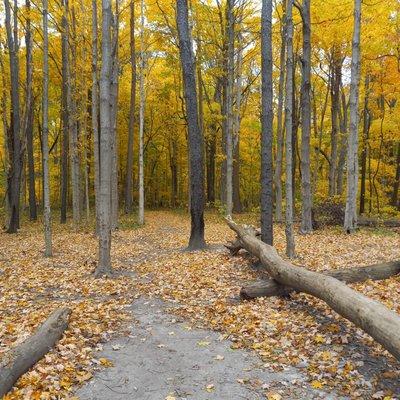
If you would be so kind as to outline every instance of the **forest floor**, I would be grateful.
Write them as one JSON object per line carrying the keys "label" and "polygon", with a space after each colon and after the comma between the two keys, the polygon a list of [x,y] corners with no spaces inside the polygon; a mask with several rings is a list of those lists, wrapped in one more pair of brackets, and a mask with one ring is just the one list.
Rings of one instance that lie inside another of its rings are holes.
{"label": "forest floor", "polygon": [[[73,398],[94,399],[101,384],[109,386],[112,393],[107,398],[147,398],[138,394],[148,385],[153,391],[146,394],[148,399],[243,399],[330,398],[340,397],[386,399],[400,398],[400,365],[369,337],[332,311],[320,301],[305,294],[294,294],[291,299],[273,298],[244,302],[237,300],[241,285],[257,278],[254,261],[245,255],[232,258],[222,245],[234,235],[217,214],[207,214],[206,237],[210,246],[206,251],[189,253],[183,251],[188,239],[190,221],[186,214],[159,211],[146,213],[146,226],[139,228],[124,216],[119,230],[113,234],[112,258],[117,275],[114,279],[94,279],[92,274],[96,266],[97,244],[91,224],[76,230],[71,226],[54,225],[54,258],[43,258],[41,223],[24,224],[19,235],[0,234],[0,355],[23,340],[57,307],[66,305],[73,308],[69,328],[57,347],[18,381],[16,389],[4,398],[9,399]],[[342,268],[400,259],[400,237],[398,231],[364,229],[350,237],[337,228],[320,230],[310,235],[296,237],[297,257],[294,262],[315,270]],[[400,313],[400,277],[395,277],[382,282],[368,282],[351,286]],[[285,243],[283,227],[275,226],[275,246],[280,254],[284,254]],[[255,216],[243,215],[238,220],[256,224]],[[134,371],[142,371],[141,380],[135,381]],[[138,392],[121,389],[121,384]]]}

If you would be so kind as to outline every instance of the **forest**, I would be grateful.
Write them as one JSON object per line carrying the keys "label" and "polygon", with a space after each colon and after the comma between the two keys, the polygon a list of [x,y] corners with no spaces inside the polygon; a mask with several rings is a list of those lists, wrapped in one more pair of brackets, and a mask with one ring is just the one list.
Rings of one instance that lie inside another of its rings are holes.
{"label": "forest", "polygon": [[0,295],[0,399],[249,399],[400,399],[400,101],[400,2],[396,0],[2,0],[0,4]]}

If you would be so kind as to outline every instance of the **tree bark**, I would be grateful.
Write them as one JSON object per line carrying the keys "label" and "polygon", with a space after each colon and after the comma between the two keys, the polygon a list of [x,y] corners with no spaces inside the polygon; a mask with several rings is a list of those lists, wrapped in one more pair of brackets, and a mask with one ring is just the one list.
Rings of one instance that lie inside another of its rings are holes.
{"label": "tree bark", "polygon": [[45,249],[45,257],[52,257],[52,241],[51,220],[50,197],[49,166],[48,124],[48,103],[49,81],[48,45],[48,0],[43,0],[43,78],[43,93],[42,114],[43,112],[42,121],[42,143],[43,165],[43,202],[44,208],[43,212],[44,216],[44,227]]}
{"label": "tree bark", "polygon": [[97,6],[97,0],[92,0],[92,78],[91,113],[93,136],[94,169],[94,181],[95,203],[96,225],[96,232],[99,233],[99,219],[98,215],[99,209],[99,201],[100,195],[99,191],[100,185],[100,179],[99,175],[100,167],[100,156],[99,154],[100,150],[99,146],[100,142],[100,135],[98,123],[99,114],[98,111],[99,92],[98,87],[98,29]]}
{"label": "tree bark", "polygon": [[62,336],[68,326],[68,322],[71,311],[69,308],[59,308],[52,312],[43,324],[37,328],[33,335],[28,338],[23,342],[5,354],[0,362],[0,397],[6,395],[12,388],[16,381],[54,347],[57,342]]}
{"label": "tree bark", "polygon": [[393,186],[393,190],[391,198],[391,204],[398,209],[400,209],[399,195],[400,179],[400,142],[398,142],[397,145],[396,167],[396,173],[394,182]]}
{"label": "tree bark", "polygon": [[204,238],[204,183],[203,138],[199,126],[195,68],[191,37],[188,19],[188,9],[187,0],[176,0],[176,18],[178,30],[180,55],[182,70],[185,101],[188,129],[190,162],[190,185],[191,199],[190,203],[191,221],[191,231],[188,250],[203,249],[206,245]]}
{"label": "tree bark", "polygon": [[[371,280],[375,281],[384,280],[400,273],[400,260],[391,262],[361,267],[356,267],[339,270],[331,270],[320,272],[326,275],[331,276],[343,282],[350,283],[356,283]],[[295,291],[294,289],[280,284],[276,281],[272,279],[265,279],[245,286],[241,288],[240,294],[242,298],[247,300],[261,297],[286,296]]]}
{"label": "tree bark", "polygon": [[69,91],[70,91],[69,84],[69,33],[68,12],[69,14],[68,0],[63,0],[63,12],[61,24],[62,61],[62,97],[61,102],[62,124],[62,143],[61,166],[61,177],[60,188],[61,204],[60,223],[66,223],[67,217],[68,176],[69,141]]}
{"label": "tree bark", "polygon": [[302,205],[301,226],[300,231],[303,233],[310,233],[312,230],[312,214],[311,216],[312,206],[311,178],[310,165],[310,146],[311,124],[311,27],[310,4],[310,0],[303,0],[302,7],[303,35],[302,79],[301,102],[302,137],[301,150],[301,181]]}
{"label": "tree bark", "polygon": [[27,15],[25,40],[26,44],[26,123],[25,132],[27,153],[28,175],[29,199],[29,213],[31,221],[37,221],[37,211],[36,197],[35,178],[34,154],[33,143],[33,85],[33,70],[32,47],[33,41],[31,27],[31,20],[30,16],[31,8],[30,0],[26,0]]}
{"label": "tree bark", "polygon": [[281,37],[280,60],[280,69],[279,80],[278,97],[277,120],[277,142],[276,157],[274,177],[275,187],[275,218],[277,222],[282,222],[283,218],[282,213],[282,202],[283,198],[282,185],[282,164],[283,160],[284,138],[283,108],[284,104],[285,78],[286,41],[286,1],[282,1],[283,11],[283,15],[281,21]]}
{"label": "tree bark", "polygon": [[139,225],[144,225],[144,206],[145,202],[144,187],[144,124],[145,102],[145,96],[144,73],[146,62],[145,57],[144,44],[144,0],[141,0],[141,4],[140,43],[140,65],[139,88],[140,101],[139,118],[139,169],[138,184],[139,198],[138,217],[138,221]]}
{"label": "tree bark", "polygon": [[110,253],[111,247],[111,198],[112,154],[111,148],[112,138],[111,98],[112,51],[111,34],[111,23],[112,19],[111,0],[102,0],[102,38],[101,42],[102,52],[102,58],[100,78],[100,129],[101,133],[100,140],[100,194],[98,215],[99,217],[99,260],[95,275],[98,277],[112,274],[111,259]]}
{"label": "tree bark", "polygon": [[350,93],[350,127],[347,156],[347,190],[344,228],[349,234],[357,229],[357,201],[358,179],[358,134],[359,116],[358,112],[359,96],[360,62],[360,41],[361,19],[361,0],[355,0],[354,21],[354,28],[352,44],[351,76]]}
{"label": "tree bark", "polygon": [[293,160],[292,134],[293,130],[293,51],[293,22],[292,18],[293,0],[288,0],[287,4],[286,27],[286,46],[287,50],[286,63],[286,86],[285,109],[286,143],[286,204],[285,223],[286,245],[286,255],[291,258],[294,257],[295,251],[295,246],[293,228],[293,184],[292,180],[293,174],[292,166]]}
{"label": "tree bark", "polygon": [[14,0],[13,11],[13,26],[11,20],[11,9],[9,0],[4,0],[5,12],[5,22],[7,38],[7,46],[9,51],[10,63],[11,97],[11,132],[12,137],[10,141],[9,154],[11,162],[11,166],[8,177],[8,197],[10,212],[9,224],[7,230],[8,233],[16,233],[19,228],[20,220],[20,195],[21,183],[22,161],[23,160],[21,146],[20,107],[19,84],[19,59],[18,55],[19,51],[18,24],[18,7],[17,0]]}
{"label": "tree bark", "polygon": [[131,79],[130,104],[129,116],[128,139],[127,156],[125,182],[125,213],[129,214],[132,212],[133,204],[133,156],[135,116],[136,94],[136,63],[135,40],[135,4],[133,0],[130,0],[130,57]]}
{"label": "tree bark", "polygon": [[273,176],[272,153],[273,131],[273,66],[272,43],[272,0],[263,0],[262,5],[261,32],[262,79],[262,96],[261,129],[261,231],[261,237],[264,242],[270,245],[273,245]]}
{"label": "tree bark", "polygon": [[308,270],[294,265],[280,257],[274,248],[255,238],[253,233],[227,219],[229,227],[236,232],[246,249],[254,256],[259,258],[262,264],[271,277],[281,284],[285,285],[319,298],[340,315],[352,322],[371,336],[395,357],[400,361],[400,316],[387,308],[382,304],[367,297],[355,291],[342,282],[330,276]]}

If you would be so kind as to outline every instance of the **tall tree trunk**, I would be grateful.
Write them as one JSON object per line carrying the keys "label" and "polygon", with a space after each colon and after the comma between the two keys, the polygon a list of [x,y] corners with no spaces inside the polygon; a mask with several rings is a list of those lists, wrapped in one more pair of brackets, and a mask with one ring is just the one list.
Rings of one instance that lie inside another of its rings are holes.
{"label": "tall tree trunk", "polygon": [[138,184],[139,198],[138,217],[138,221],[139,225],[144,225],[144,206],[145,202],[144,191],[144,124],[145,102],[145,96],[144,73],[146,62],[145,57],[144,44],[144,0],[141,0],[140,37],[140,65],[139,88],[140,101],[139,118],[139,169]]}
{"label": "tall tree trunk", "polygon": [[338,143],[339,121],[340,94],[342,62],[341,61],[341,55],[338,49],[335,46],[332,51],[331,86],[330,84],[331,92],[331,119],[332,123],[331,132],[331,149],[329,171],[329,196],[334,196],[336,192],[337,166]]}
{"label": "tall tree trunk", "polygon": [[111,248],[111,195],[112,157],[111,144],[112,140],[111,136],[113,131],[111,113],[111,89],[112,59],[111,26],[112,17],[111,0],[102,0],[102,36],[101,45],[102,51],[100,81],[100,128],[101,132],[100,141],[100,192],[98,216],[99,216],[99,260],[95,275],[97,276],[108,275],[112,273],[110,252]]}
{"label": "tall tree trunk", "polygon": [[361,181],[359,211],[360,214],[364,214],[365,210],[366,179],[367,161],[368,144],[369,138],[370,122],[369,99],[369,87],[370,79],[368,73],[365,78],[365,95],[364,99],[363,122],[363,138],[361,158]]}
{"label": "tall tree trunk", "polygon": [[131,78],[130,106],[129,115],[128,140],[125,185],[125,213],[131,213],[133,206],[133,156],[135,116],[136,92],[136,63],[135,40],[135,5],[134,0],[130,0],[130,56]]}
{"label": "tall tree trunk", "polygon": [[396,167],[396,173],[394,182],[393,186],[393,190],[391,198],[391,205],[397,208],[398,209],[400,209],[399,193],[400,181],[400,142],[398,142],[397,145]]}
{"label": "tall tree trunk", "polygon": [[182,69],[188,129],[190,164],[190,182],[191,200],[190,204],[191,218],[191,231],[189,243],[189,249],[191,250],[204,248],[206,244],[204,238],[204,185],[203,140],[199,125],[195,69],[191,35],[189,29],[187,0],[176,0],[176,18],[178,30],[180,56]]}
{"label": "tall tree trunk", "polygon": [[233,169],[232,173],[233,175],[232,180],[233,212],[238,213],[242,212],[242,207],[240,195],[240,134],[241,114],[242,92],[242,77],[243,55],[243,42],[242,33],[239,31],[237,35],[238,39],[237,58],[235,98],[235,103],[233,138]]}
{"label": "tall tree trunk", "polygon": [[70,161],[71,178],[72,198],[72,203],[73,221],[75,226],[79,224],[80,220],[81,208],[80,171],[80,160],[78,138],[78,121],[77,98],[77,77],[76,73],[77,67],[77,44],[76,23],[75,8],[72,6],[72,35],[70,35],[70,42],[72,39],[71,54],[71,60],[72,68],[70,69],[69,98],[70,109],[69,118],[69,139]]}
{"label": "tall tree trunk", "polygon": [[272,0],[263,0],[262,5],[261,32],[262,78],[262,101],[261,124],[261,237],[264,242],[270,245],[273,245],[273,177],[272,154],[273,130],[273,66],[272,43]]}
{"label": "tall tree trunk", "polygon": [[286,143],[286,211],[285,215],[286,219],[285,223],[286,245],[286,255],[291,258],[294,257],[295,251],[295,246],[293,228],[293,188],[292,177],[293,173],[292,168],[293,153],[292,142],[293,118],[293,21],[292,16],[293,0],[288,0],[287,5],[287,11],[286,19],[287,23],[286,42],[287,53],[286,60],[286,86],[285,109]]}
{"label": "tall tree trunk", "polygon": [[30,0],[26,0],[27,17],[26,24],[26,34],[25,36],[26,50],[26,127],[25,131],[27,152],[28,172],[29,200],[29,210],[30,220],[35,221],[37,220],[37,210],[36,198],[35,177],[34,156],[33,147],[33,92],[32,88],[33,82],[33,71],[32,48],[33,39],[32,38],[30,13],[31,7]]}
{"label": "tall tree trunk", "polygon": [[310,0],[303,0],[302,6],[303,28],[303,46],[302,69],[302,88],[301,92],[302,132],[301,155],[301,166],[302,206],[301,229],[301,233],[310,233],[312,230],[312,217],[311,213],[312,207],[311,179],[310,166],[310,146],[311,124],[311,27],[310,4]]}
{"label": "tall tree trunk", "polygon": [[42,143],[43,165],[43,199],[44,209],[43,213],[44,217],[45,257],[52,257],[52,241],[51,220],[50,197],[49,166],[49,156],[48,133],[48,104],[49,74],[48,51],[48,0],[43,0],[43,96],[42,111],[43,115],[42,118]]}
{"label": "tall tree trunk", "polygon": [[69,14],[68,0],[63,0],[63,13],[61,25],[62,58],[62,97],[61,102],[62,124],[62,143],[61,166],[61,180],[60,187],[61,205],[60,222],[65,223],[67,219],[68,182],[68,169],[69,147],[69,106],[70,108],[69,100],[70,96],[69,79],[69,33],[68,12]]}
{"label": "tall tree trunk", "polygon": [[340,147],[338,163],[337,168],[337,175],[336,194],[341,196],[343,194],[344,178],[344,170],[346,159],[347,145],[348,137],[348,105],[345,94],[342,87],[341,98],[341,110],[343,110],[339,113],[340,125]]}
{"label": "tall tree trunk", "polygon": [[111,97],[111,107],[112,129],[112,155],[111,202],[112,211],[111,220],[111,227],[113,231],[118,228],[119,197],[118,186],[118,133],[117,129],[118,111],[119,74],[119,54],[118,50],[119,44],[119,0],[116,0],[115,5],[115,15],[113,16],[112,31],[112,64]]}
{"label": "tall tree trunk", "polygon": [[359,95],[360,63],[360,41],[361,19],[361,0],[355,0],[354,21],[354,28],[352,44],[351,76],[350,95],[350,126],[347,157],[347,191],[345,215],[344,227],[347,232],[353,232],[357,227],[357,200],[358,178],[358,131],[359,117],[358,113]]}
{"label": "tall tree trunk", "polygon": [[21,129],[20,124],[20,108],[19,85],[19,60],[18,55],[19,51],[18,24],[18,7],[17,0],[14,0],[13,11],[13,27],[11,20],[11,9],[9,0],[4,0],[5,10],[5,21],[7,37],[7,46],[9,51],[10,63],[11,95],[11,131],[12,137],[10,141],[9,153],[11,161],[11,167],[8,179],[8,196],[10,211],[10,218],[7,233],[16,233],[19,227],[20,221],[20,192],[22,164],[22,154],[20,133]]}
{"label": "tall tree trunk", "polygon": [[277,222],[282,222],[283,218],[282,213],[282,201],[283,197],[282,184],[282,168],[284,144],[284,127],[283,114],[284,100],[285,82],[286,38],[286,1],[282,1],[283,13],[281,21],[281,37],[280,60],[280,70],[279,79],[278,98],[277,121],[277,142],[276,157],[274,177],[275,187],[275,218]]}
{"label": "tall tree trunk", "polygon": [[233,12],[234,4],[234,0],[227,0],[226,5],[226,21],[227,25],[226,29],[227,35],[227,60],[226,58],[227,66],[226,105],[227,109],[226,122],[227,126],[226,137],[226,214],[231,216],[233,208],[233,188],[232,184],[233,172],[233,95],[234,73],[234,16]]}
{"label": "tall tree trunk", "polygon": [[98,123],[99,114],[98,111],[98,67],[98,31],[97,8],[97,0],[92,0],[92,77],[91,114],[93,137],[94,167],[94,181],[95,203],[96,225],[96,232],[99,233],[99,219],[98,217],[100,192],[99,194],[100,182],[100,176],[99,178],[100,170],[100,133]]}

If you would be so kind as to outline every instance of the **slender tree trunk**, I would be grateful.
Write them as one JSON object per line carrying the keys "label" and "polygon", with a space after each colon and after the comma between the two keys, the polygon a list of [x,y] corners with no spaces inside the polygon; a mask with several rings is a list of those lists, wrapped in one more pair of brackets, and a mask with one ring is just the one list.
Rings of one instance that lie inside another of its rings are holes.
{"label": "slender tree trunk", "polygon": [[130,107],[129,116],[128,139],[127,156],[125,182],[125,213],[131,213],[133,206],[133,156],[135,116],[136,92],[136,63],[135,40],[135,5],[134,0],[130,0],[130,56],[131,78]]}
{"label": "slender tree trunk", "polygon": [[233,208],[233,161],[233,94],[234,72],[234,17],[233,12],[234,4],[234,0],[227,0],[226,4],[227,38],[227,79],[226,102],[227,112],[226,119],[227,117],[226,146],[226,214],[231,216]]}
{"label": "slender tree trunk", "polygon": [[280,70],[279,79],[278,98],[277,121],[277,146],[274,178],[275,186],[275,218],[277,222],[282,222],[283,218],[282,213],[282,201],[283,197],[282,184],[282,167],[284,143],[284,129],[283,112],[284,102],[285,80],[286,41],[286,1],[282,1],[283,9],[283,14],[281,22],[281,37],[280,60]]}
{"label": "slender tree trunk", "polygon": [[232,179],[233,201],[233,212],[238,213],[242,212],[242,207],[240,195],[240,132],[241,114],[242,92],[242,77],[243,55],[243,42],[242,33],[239,31],[237,35],[238,39],[236,80],[235,97],[234,127],[233,134],[233,175]]}
{"label": "slender tree trunk", "polygon": [[35,221],[37,220],[37,206],[36,201],[35,178],[34,156],[33,147],[33,92],[32,88],[33,82],[33,71],[32,48],[33,39],[32,38],[30,13],[31,7],[30,0],[26,0],[27,15],[25,40],[26,44],[26,123],[26,127],[25,131],[27,152],[28,172],[29,200],[29,208],[30,220]]}
{"label": "slender tree trunk", "polygon": [[76,23],[75,10],[72,6],[72,35],[70,35],[70,42],[72,39],[71,54],[72,67],[69,75],[70,79],[68,92],[69,96],[68,103],[70,105],[69,122],[69,139],[70,161],[71,178],[72,198],[72,203],[73,221],[75,226],[79,224],[81,216],[81,207],[80,172],[80,162],[78,138],[78,121],[77,98],[77,83],[76,85],[77,78],[76,74],[77,66],[77,46]]}
{"label": "slender tree trunk", "polygon": [[361,158],[361,181],[359,211],[360,215],[365,213],[365,204],[366,182],[367,158],[368,147],[370,124],[369,97],[369,74],[367,74],[365,78],[365,94],[364,101],[363,124],[363,138]]}
{"label": "slender tree trunk", "polygon": [[341,100],[342,110],[340,114],[340,147],[338,163],[337,170],[337,175],[336,194],[341,196],[343,194],[344,182],[344,170],[346,159],[347,145],[348,137],[348,110],[346,98],[345,94],[342,87]]}
{"label": "slender tree trunk", "polygon": [[303,47],[302,70],[301,110],[302,114],[302,129],[301,158],[302,211],[301,224],[301,233],[310,233],[312,230],[312,198],[311,187],[310,156],[311,115],[311,27],[310,4],[310,0],[303,0],[302,8],[303,24]]}
{"label": "slender tree trunk", "polygon": [[11,161],[11,166],[10,173],[8,177],[8,196],[10,211],[10,218],[7,233],[16,233],[19,227],[20,215],[20,193],[22,165],[22,156],[20,132],[21,131],[20,122],[20,108],[19,85],[19,60],[18,55],[19,51],[18,24],[18,7],[17,0],[14,0],[13,11],[13,28],[11,20],[11,9],[9,0],[4,0],[5,10],[5,21],[7,37],[7,46],[9,51],[10,63],[11,97],[11,129],[12,139],[9,141],[10,145],[9,153]]}
{"label": "slender tree trunk", "polygon": [[350,97],[350,127],[347,158],[347,192],[344,229],[350,233],[357,229],[357,200],[358,178],[358,131],[359,117],[358,113],[359,93],[360,65],[360,41],[361,19],[361,0],[355,0],[354,21],[354,28],[352,46],[351,76]]}
{"label": "slender tree trunk", "polygon": [[139,173],[138,182],[139,198],[138,217],[138,221],[139,225],[143,225],[145,221],[144,220],[144,206],[145,202],[144,193],[144,125],[145,103],[145,96],[144,73],[146,63],[145,56],[144,45],[145,47],[144,38],[144,0],[141,0],[140,37],[140,65],[139,88],[140,99],[139,120]]}
{"label": "slender tree trunk", "polygon": [[92,79],[91,114],[93,137],[94,167],[94,180],[95,202],[96,226],[96,232],[99,233],[99,219],[98,217],[100,192],[99,194],[100,182],[100,153],[99,155],[100,133],[98,123],[99,114],[98,113],[98,69],[98,31],[97,8],[97,0],[92,0]]}
{"label": "slender tree trunk", "polygon": [[200,249],[205,247],[204,232],[204,185],[203,140],[199,125],[195,69],[191,35],[189,29],[187,0],[176,0],[176,16],[178,31],[180,56],[182,69],[186,110],[188,129],[189,144],[190,164],[190,182],[191,200],[190,204],[191,218],[191,231],[189,245],[190,250]]}
{"label": "slender tree trunk", "polygon": [[60,223],[65,223],[67,219],[68,180],[68,169],[69,147],[69,101],[70,95],[69,80],[69,33],[68,12],[69,14],[68,0],[63,0],[63,13],[61,25],[62,58],[62,100],[61,104],[62,112],[62,128],[63,134],[62,143],[61,166],[61,181],[60,185],[61,205]]}
{"label": "slender tree trunk", "polygon": [[341,74],[342,63],[341,60],[341,56],[338,50],[335,47],[332,51],[332,72],[330,89],[331,87],[331,119],[332,123],[331,136],[331,149],[329,171],[329,196],[334,196],[336,192],[337,166],[338,145],[339,119],[340,96]]}
{"label": "slender tree trunk", "polygon": [[48,51],[48,0],[43,0],[43,98],[42,111],[43,115],[42,140],[43,168],[43,197],[44,209],[43,213],[44,217],[45,257],[52,257],[52,239],[51,220],[50,197],[49,166],[49,156],[48,133],[48,104],[49,74]]}
{"label": "slender tree trunk", "polygon": [[285,109],[286,141],[286,224],[285,228],[286,240],[286,255],[291,258],[295,256],[295,246],[293,228],[293,195],[292,170],[293,150],[292,146],[293,114],[293,39],[293,21],[292,16],[293,0],[288,0],[287,5],[287,12],[286,19],[287,23],[286,42],[287,53],[286,60],[286,86]]}
{"label": "slender tree trunk", "polygon": [[400,208],[399,196],[400,178],[400,142],[398,142],[397,145],[396,167],[396,173],[394,182],[393,186],[393,190],[391,198],[391,204],[398,209]]}
{"label": "slender tree trunk", "polygon": [[112,31],[113,32],[112,39],[112,69],[111,92],[111,107],[112,129],[112,155],[111,202],[112,211],[111,220],[111,226],[112,230],[118,229],[119,196],[118,189],[118,133],[117,129],[118,111],[119,74],[119,54],[118,50],[119,42],[119,0],[116,0],[115,5],[115,15],[113,16]]}
{"label": "slender tree trunk", "polygon": [[263,0],[262,7],[261,32],[262,77],[262,87],[261,138],[261,237],[264,242],[270,245],[273,245],[273,178],[272,153],[273,131],[273,74],[272,35],[272,0]]}
{"label": "slender tree trunk", "polygon": [[112,60],[111,25],[112,17],[111,0],[102,0],[102,38],[101,42],[102,52],[102,58],[100,78],[100,128],[101,132],[100,141],[100,192],[98,216],[99,216],[99,261],[96,270],[96,276],[108,275],[112,273],[110,252],[111,248],[111,198],[112,154],[111,147],[112,137],[111,98]]}

